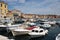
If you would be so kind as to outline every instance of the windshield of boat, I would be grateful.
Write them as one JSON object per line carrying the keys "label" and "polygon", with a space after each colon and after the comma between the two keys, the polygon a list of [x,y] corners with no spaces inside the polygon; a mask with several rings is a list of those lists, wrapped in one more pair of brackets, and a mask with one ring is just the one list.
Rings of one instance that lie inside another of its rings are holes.
{"label": "windshield of boat", "polygon": [[40,30],[40,32],[43,32],[43,30]]}
{"label": "windshield of boat", "polygon": [[39,30],[32,30],[32,32],[37,32],[35,33],[39,32],[43,32],[43,30],[37,31]]}
{"label": "windshield of boat", "polygon": [[32,32],[38,32],[38,30],[32,30]]}

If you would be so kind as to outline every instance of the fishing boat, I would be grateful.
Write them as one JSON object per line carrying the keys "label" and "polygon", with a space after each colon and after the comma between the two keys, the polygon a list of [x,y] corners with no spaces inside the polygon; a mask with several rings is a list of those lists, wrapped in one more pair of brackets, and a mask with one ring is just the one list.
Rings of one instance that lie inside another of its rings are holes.
{"label": "fishing boat", "polygon": [[60,35],[59,33],[56,37],[56,40],[60,40]]}

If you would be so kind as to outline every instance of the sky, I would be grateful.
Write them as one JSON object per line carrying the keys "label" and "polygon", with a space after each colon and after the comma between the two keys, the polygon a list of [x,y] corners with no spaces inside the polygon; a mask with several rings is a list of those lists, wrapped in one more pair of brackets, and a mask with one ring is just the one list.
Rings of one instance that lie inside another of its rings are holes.
{"label": "sky", "polygon": [[21,11],[21,12],[29,14],[29,13],[32,14],[39,14],[43,15],[44,13],[44,15],[49,14],[51,14],[55,15],[53,14],[60,15],[60,0],[2,0],[4,1],[9,4],[8,5],[9,10],[11,10],[16,9]]}

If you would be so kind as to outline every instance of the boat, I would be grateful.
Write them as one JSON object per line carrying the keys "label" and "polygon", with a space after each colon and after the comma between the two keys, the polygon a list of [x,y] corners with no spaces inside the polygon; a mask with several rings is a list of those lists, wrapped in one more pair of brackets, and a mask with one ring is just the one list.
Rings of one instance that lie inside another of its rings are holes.
{"label": "boat", "polygon": [[52,26],[49,24],[38,24],[36,25],[44,28],[50,28]]}
{"label": "boat", "polygon": [[56,37],[56,40],[60,40],[60,35],[59,33]]}
{"label": "boat", "polygon": [[12,27],[16,27],[22,25],[20,24],[12,24],[10,23],[5,26]]}
{"label": "boat", "polygon": [[29,30],[23,29],[19,29],[21,28],[12,30],[11,31],[13,35],[13,36],[22,35],[30,33],[29,32]]}
{"label": "boat", "polygon": [[30,33],[28,32],[30,31],[24,28],[29,27],[26,25],[22,24],[22,25],[15,27],[9,27],[9,28],[11,31],[13,35],[13,36],[22,35]]}
{"label": "boat", "polygon": [[34,23],[40,23],[49,24],[53,25],[51,24],[56,24],[56,21],[52,21],[46,20],[38,20]]}
{"label": "boat", "polygon": [[0,25],[0,28],[6,27],[6,25]]}
{"label": "boat", "polygon": [[56,21],[47,21],[43,23],[52,24],[50,25],[55,24],[56,24]]}
{"label": "boat", "polygon": [[22,24],[17,24],[11,25],[13,24],[9,23],[5,25],[3,24],[0,25],[0,29],[4,29],[3,28],[7,30],[16,28]]}
{"label": "boat", "polygon": [[26,22],[27,25],[31,25],[32,26],[36,25],[36,23],[32,22]]}
{"label": "boat", "polygon": [[33,29],[28,33],[31,37],[38,37],[43,36],[47,34],[48,34],[48,30],[43,30],[45,29],[37,27]]}

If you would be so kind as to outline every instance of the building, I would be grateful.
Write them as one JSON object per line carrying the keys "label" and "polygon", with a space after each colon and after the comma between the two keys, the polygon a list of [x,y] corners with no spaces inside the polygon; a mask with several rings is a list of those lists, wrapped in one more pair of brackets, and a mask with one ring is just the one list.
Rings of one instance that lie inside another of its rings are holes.
{"label": "building", "polygon": [[21,14],[22,12],[18,10],[14,9],[13,11],[12,9],[13,16],[21,16]]}
{"label": "building", "polygon": [[34,18],[35,18],[35,14],[22,14],[23,18],[29,18],[27,19],[31,18],[29,19]]}
{"label": "building", "polygon": [[8,11],[8,13],[6,15],[7,18],[10,18],[10,20],[14,21],[14,17],[12,11]]}
{"label": "building", "polygon": [[7,15],[9,17],[14,18],[14,21],[16,18],[16,20],[20,18],[30,19],[35,18],[43,18],[41,19],[45,18],[47,19],[48,18],[56,18],[60,16],[52,15],[44,15],[32,14],[27,14],[23,13],[19,10],[13,9],[15,10],[10,11]]}
{"label": "building", "polygon": [[56,18],[60,18],[60,15],[57,15]]}
{"label": "building", "polygon": [[6,15],[8,12],[8,7],[7,3],[3,2],[5,1],[0,1],[0,17],[2,17],[6,16]]}
{"label": "building", "polygon": [[22,12],[18,10],[15,9],[10,12],[13,14],[14,21],[15,21],[19,20],[22,14]]}
{"label": "building", "polygon": [[44,15],[36,15],[36,18],[42,18],[40,19],[45,18],[47,17]]}

